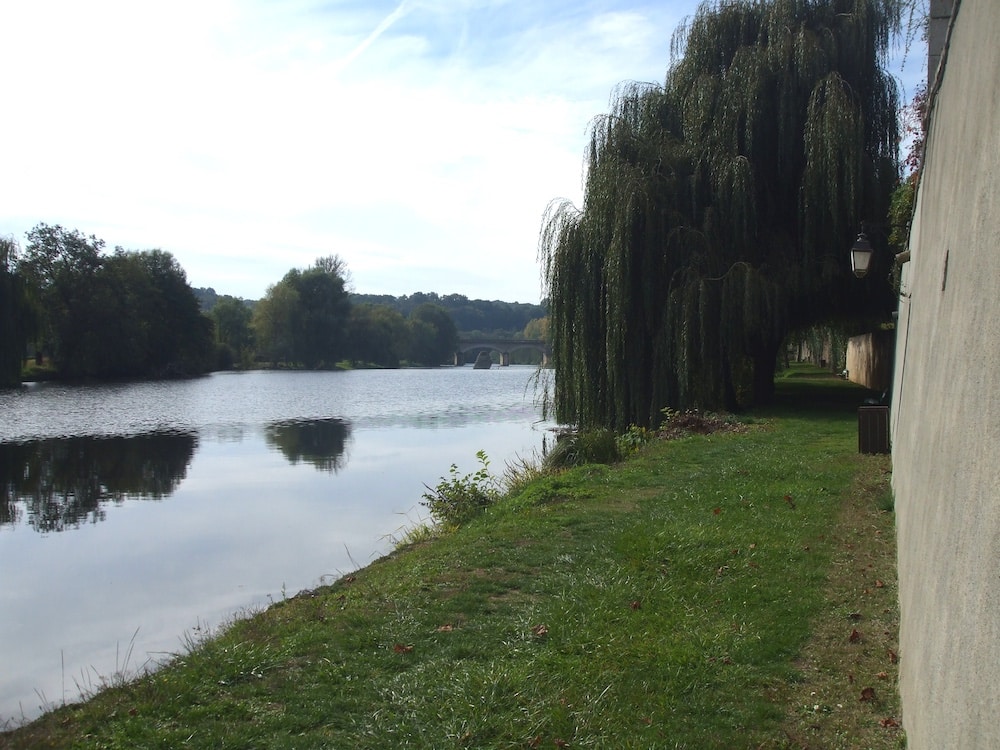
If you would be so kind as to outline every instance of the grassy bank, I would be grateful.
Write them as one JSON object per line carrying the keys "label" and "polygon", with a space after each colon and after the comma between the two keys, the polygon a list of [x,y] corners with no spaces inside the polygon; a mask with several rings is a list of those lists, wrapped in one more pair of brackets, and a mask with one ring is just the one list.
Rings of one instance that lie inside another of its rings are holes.
{"label": "grassy bank", "polygon": [[63,708],[0,738],[0,747],[161,748],[796,748],[901,747],[895,661],[896,615],[895,561],[887,457],[858,456],[855,411],[862,393],[837,379],[808,377],[799,369],[781,383],[783,404],[755,416],[746,431],[655,441],[618,467],[587,466],[539,479],[456,532],[409,547],[329,586],[288,599],[179,655],[171,665],[133,684],[105,691],[83,704]]}

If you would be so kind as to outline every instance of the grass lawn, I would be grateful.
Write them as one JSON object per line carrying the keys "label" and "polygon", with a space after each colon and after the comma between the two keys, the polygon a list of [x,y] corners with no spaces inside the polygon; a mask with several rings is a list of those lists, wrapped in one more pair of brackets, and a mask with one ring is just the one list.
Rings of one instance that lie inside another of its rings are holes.
{"label": "grass lawn", "polygon": [[888,457],[857,454],[856,407],[866,392],[820,372],[798,367],[779,381],[779,404],[750,416],[746,430],[652,441],[624,463],[611,467],[591,465],[540,478],[454,533],[411,545],[331,585],[287,599],[178,655],[170,665],[129,685],[115,687],[0,737],[0,748],[902,748],[896,680],[897,598]]}

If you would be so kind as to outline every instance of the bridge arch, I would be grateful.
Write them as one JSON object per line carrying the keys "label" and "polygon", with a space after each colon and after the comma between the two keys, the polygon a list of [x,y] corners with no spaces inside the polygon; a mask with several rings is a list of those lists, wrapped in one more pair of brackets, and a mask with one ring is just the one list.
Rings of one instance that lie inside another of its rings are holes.
{"label": "bridge arch", "polygon": [[477,349],[495,351],[500,355],[500,366],[510,366],[510,352],[527,349],[540,352],[542,356],[542,367],[548,367],[551,359],[551,348],[545,340],[539,339],[507,339],[487,337],[480,337],[460,340],[455,355],[454,362],[456,366],[464,365],[467,352]]}

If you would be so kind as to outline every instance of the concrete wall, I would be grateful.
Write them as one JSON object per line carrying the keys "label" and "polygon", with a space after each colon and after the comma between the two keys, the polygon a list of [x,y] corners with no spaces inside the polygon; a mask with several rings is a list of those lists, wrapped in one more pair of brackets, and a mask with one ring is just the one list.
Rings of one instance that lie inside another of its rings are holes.
{"label": "concrete wall", "polygon": [[945,44],[952,14],[956,0],[930,0],[928,10],[929,14],[928,21],[928,53],[927,76],[927,89],[931,88],[937,71]]}
{"label": "concrete wall", "polygon": [[910,247],[911,259],[904,267],[896,350],[891,425],[898,536],[901,619],[901,686],[903,721],[911,750],[1000,748],[1000,4],[995,0],[962,0],[957,6],[937,91],[933,91],[924,166],[919,185]]}
{"label": "concrete wall", "polygon": [[846,364],[849,380],[872,390],[884,391],[890,388],[893,359],[894,331],[880,331],[850,338],[847,345]]}

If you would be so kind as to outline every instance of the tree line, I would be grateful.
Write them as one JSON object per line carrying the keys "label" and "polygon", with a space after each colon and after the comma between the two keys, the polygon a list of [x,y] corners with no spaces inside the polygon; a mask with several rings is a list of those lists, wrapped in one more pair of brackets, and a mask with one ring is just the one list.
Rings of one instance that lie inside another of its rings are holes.
{"label": "tree line", "polygon": [[535,304],[494,300],[472,299],[460,294],[439,295],[435,293],[417,293],[396,297],[391,295],[351,294],[351,301],[357,304],[369,304],[386,306],[408,316],[418,306],[429,304],[440,306],[448,312],[460,333],[505,337],[513,337],[523,333],[529,323],[542,319],[547,315],[545,304]]}
{"label": "tree line", "polygon": [[[23,250],[12,237],[0,238],[0,385],[18,384],[27,357],[49,366],[56,377],[84,379],[189,376],[236,365],[329,368],[346,361],[356,366],[398,367],[403,364],[431,366],[452,362],[458,343],[458,329],[448,307],[477,309],[477,304],[459,295],[416,294],[402,299],[350,294],[347,264],[337,254],[321,258],[308,268],[291,270],[256,302],[203,290],[197,295],[175,257],[162,250],[131,251],[118,247],[107,253],[103,240],[61,227],[41,223],[27,233]],[[480,314],[479,320],[510,326],[543,308],[514,303],[514,312],[504,303],[494,302],[494,316]],[[208,296],[212,301],[206,312],[198,301]]]}
{"label": "tree line", "polygon": [[107,378],[186,375],[204,372],[214,366],[213,324],[201,314],[183,270],[171,254],[158,250],[131,252],[118,247],[106,254],[103,240],[57,226],[40,224],[28,232],[24,254],[12,238],[0,240],[4,250],[0,284],[5,290],[2,314],[6,334],[0,344],[3,384],[19,383],[23,359],[31,348],[39,360],[45,356],[60,377],[71,378]]}
{"label": "tree line", "polygon": [[897,86],[884,68],[890,39],[900,30],[901,4],[896,0],[829,0],[825,2],[779,2],[775,0],[733,0],[703,4],[674,37],[673,60],[663,84],[626,84],[615,91],[610,112],[594,122],[590,136],[583,207],[554,203],[544,221],[540,255],[548,294],[556,381],[556,417],[563,422],[616,428],[657,423],[664,408],[734,408],[771,399],[779,350],[789,334],[815,325],[887,319],[894,304],[885,266],[861,281],[852,276],[848,250],[863,222],[885,222],[894,187],[899,183]]}
{"label": "tree line", "polygon": [[258,302],[217,294],[214,289],[195,289],[203,307],[215,322],[218,338],[227,355],[243,362],[258,358],[273,362],[299,362],[308,367],[322,367],[344,358],[356,366],[398,367],[402,364],[425,366],[452,363],[460,335],[472,336],[482,334],[505,338],[545,338],[547,334],[544,306],[496,301],[472,300],[457,294],[416,293],[402,296],[359,294],[343,291],[349,275],[341,259],[332,255],[306,271],[292,270]]}

